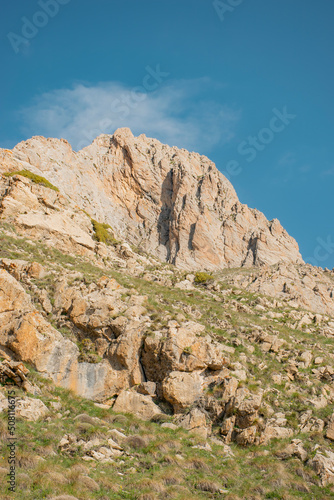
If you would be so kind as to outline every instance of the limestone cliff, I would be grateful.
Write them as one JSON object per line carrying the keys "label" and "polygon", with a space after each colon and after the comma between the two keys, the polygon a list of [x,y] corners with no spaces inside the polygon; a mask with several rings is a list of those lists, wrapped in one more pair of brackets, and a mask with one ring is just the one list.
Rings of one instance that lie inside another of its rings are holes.
{"label": "limestone cliff", "polygon": [[221,268],[273,264],[283,261],[290,263],[302,263],[297,243],[282,227],[277,218],[269,222],[262,213],[239,202],[236,192],[231,184],[208,158],[185,150],[167,146],[145,136],[134,137],[129,129],[119,129],[112,135],[101,135],[89,146],[76,153],[65,140],[35,137],[16,146],[12,153],[2,150],[1,171],[26,169],[44,176],[59,188],[61,192],[96,219],[110,224],[118,236],[162,260],[185,269],[203,269],[216,270]]}

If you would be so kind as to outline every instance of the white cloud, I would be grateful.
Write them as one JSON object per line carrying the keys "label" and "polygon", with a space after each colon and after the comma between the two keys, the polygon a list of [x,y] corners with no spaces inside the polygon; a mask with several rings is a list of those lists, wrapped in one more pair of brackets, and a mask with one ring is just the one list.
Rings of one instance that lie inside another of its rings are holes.
{"label": "white cloud", "polygon": [[225,143],[233,139],[235,127],[240,115],[238,111],[209,99],[200,97],[214,87],[209,80],[204,79],[172,81],[159,86],[153,91],[146,91],[144,87],[132,89],[118,82],[110,82],[93,85],[77,84],[69,89],[56,89],[36,97],[31,105],[19,111],[22,132],[28,137],[35,135],[43,135],[49,137],[66,138],[72,145],[73,149],[78,150],[89,144],[94,138],[102,133],[112,133],[119,127],[129,127],[136,136],[144,132],[147,136],[156,138],[167,144],[201,152],[209,151],[216,143]]}
{"label": "white cloud", "polygon": [[278,164],[285,167],[291,166],[295,164],[297,160],[296,159],[295,154],[292,152],[288,152],[279,159]]}
{"label": "white cloud", "polygon": [[327,170],[322,171],[321,173],[322,177],[334,176],[332,175],[334,175],[334,167],[332,167]]}

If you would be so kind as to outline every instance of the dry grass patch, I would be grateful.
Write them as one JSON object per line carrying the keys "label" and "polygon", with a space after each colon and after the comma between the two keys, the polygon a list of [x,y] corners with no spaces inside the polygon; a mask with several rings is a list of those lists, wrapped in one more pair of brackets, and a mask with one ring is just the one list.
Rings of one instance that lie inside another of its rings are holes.
{"label": "dry grass patch", "polygon": [[168,454],[165,454],[162,459],[162,463],[165,463],[169,465],[176,465],[181,464],[182,461],[176,457],[172,455]]}
{"label": "dry grass patch", "polygon": [[195,458],[190,460],[185,463],[185,468],[190,469],[196,470],[198,471],[209,472],[210,470],[209,466],[203,460],[199,458]]}
{"label": "dry grass patch", "polygon": [[178,441],[174,440],[172,441],[167,441],[163,442],[158,445],[157,444],[157,449],[162,452],[165,453],[169,452],[171,450],[179,451],[181,448],[182,447],[180,442]]}
{"label": "dry grass patch", "polygon": [[166,492],[166,489],[163,483],[163,482],[157,480],[144,478],[137,486],[141,489],[147,489],[149,492],[164,493]]}
{"label": "dry grass patch", "polygon": [[201,491],[213,493],[219,493],[222,488],[222,487],[215,482],[208,480],[201,480],[197,482],[195,488]]}
{"label": "dry grass patch", "polygon": [[31,469],[36,467],[39,461],[34,451],[29,451],[23,450],[18,447],[16,451],[16,463],[19,468],[24,469]]}
{"label": "dry grass patch", "polygon": [[133,435],[135,436],[130,436],[125,439],[124,442],[124,446],[135,450],[139,450],[147,447],[148,446],[149,442],[148,438],[137,435]]}
{"label": "dry grass patch", "polygon": [[141,494],[138,498],[138,500],[159,500],[159,497],[155,495],[152,493],[143,493],[145,494]]}

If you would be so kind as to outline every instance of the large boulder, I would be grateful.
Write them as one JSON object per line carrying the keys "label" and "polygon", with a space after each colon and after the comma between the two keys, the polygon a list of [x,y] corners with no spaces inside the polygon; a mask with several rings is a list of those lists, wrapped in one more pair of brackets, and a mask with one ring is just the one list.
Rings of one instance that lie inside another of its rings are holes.
{"label": "large boulder", "polygon": [[164,398],[172,404],[174,409],[175,413],[180,413],[191,406],[194,402],[200,398],[202,394],[204,385],[202,372],[198,371],[190,373],[186,372],[179,372],[175,371],[170,373],[168,377],[163,382],[162,389]]}
{"label": "large boulder", "polygon": [[154,402],[151,396],[140,394],[136,392],[129,390],[123,390],[119,394],[113,407],[114,412],[127,413],[131,413],[135,414],[140,418],[144,420],[149,420],[158,415],[162,414],[161,410]]}

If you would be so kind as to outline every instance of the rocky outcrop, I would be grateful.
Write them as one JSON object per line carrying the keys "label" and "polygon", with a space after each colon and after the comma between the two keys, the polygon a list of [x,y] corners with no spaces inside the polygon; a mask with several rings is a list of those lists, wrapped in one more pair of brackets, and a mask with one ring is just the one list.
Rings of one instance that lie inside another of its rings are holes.
{"label": "rocky outcrop", "polygon": [[[12,152],[1,150],[0,172],[27,169],[44,176],[56,186],[70,199],[96,219],[109,223],[120,237],[163,260],[184,268],[193,269],[200,268],[215,269],[263,264],[272,264],[282,261],[297,263],[302,262],[296,242],[287,233],[276,219],[268,221],[263,214],[240,203],[233,187],[209,159],[201,155],[165,145],[144,135],[135,138],[129,129],[118,129],[113,136],[101,135],[89,146],[76,153],[66,141],[36,137],[17,145]],[[73,224],[62,215],[56,213],[47,215],[31,213],[28,218],[24,213],[17,216],[17,224],[32,230],[37,226],[41,229],[57,231],[68,236],[85,248],[92,248],[91,240],[79,231],[74,229]],[[20,187],[20,194],[13,192],[10,202],[3,203],[7,215],[12,210],[17,211],[17,202],[13,204],[12,199],[24,199],[24,203],[32,212],[38,208],[36,199],[29,192],[29,187]],[[53,191],[51,207],[59,195]]]}
{"label": "rocky outcrop", "polygon": [[[293,307],[299,307],[320,314],[334,315],[334,281],[332,272],[325,272],[320,268],[314,267],[308,264],[295,266],[281,263],[276,266],[269,267],[265,266],[247,275],[238,274],[229,280],[230,284],[243,288],[250,292],[268,295],[287,302]],[[294,323],[297,329],[317,321],[316,316],[310,316],[305,313]],[[298,316],[298,312],[296,312],[296,321]]]}
{"label": "rocky outcrop", "polygon": [[39,372],[49,377],[58,385],[72,389],[76,392],[89,398],[98,399],[112,393],[117,382],[109,364],[105,361],[96,364],[78,363],[79,350],[76,344],[62,336],[60,332],[50,325],[38,311],[33,307],[30,297],[19,283],[5,269],[0,269],[0,343],[9,353],[21,360],[29,363]]}
{"label": "rocky outcrop", "polygon": [[34,183],[19,174],[9,178],[2,177],[0,181],[0,217],[8,222],[12,222],[17,227],[19,231],[32,238],[40,238],[63,251],[78,253],[84,255],[92,255],[97,244],[92,240],[93,233],[91,221],[74,203],[58,192]]}
{"label": "rocky outcrop", "polygon": [[314,458],[309,461],[309,464],[315,471],[320,477],[321,485],[326,486],[330,484],[334,484],[334,453],[329,450],[318,450]]}

